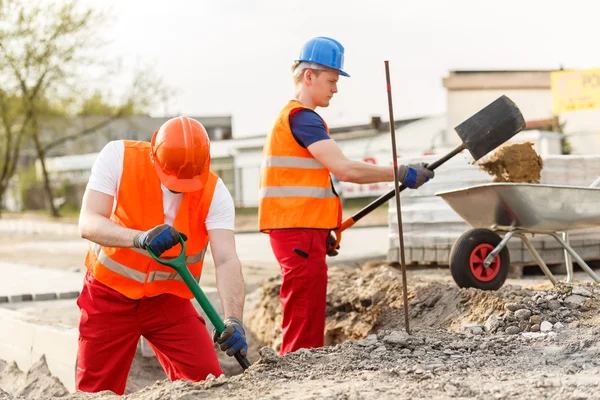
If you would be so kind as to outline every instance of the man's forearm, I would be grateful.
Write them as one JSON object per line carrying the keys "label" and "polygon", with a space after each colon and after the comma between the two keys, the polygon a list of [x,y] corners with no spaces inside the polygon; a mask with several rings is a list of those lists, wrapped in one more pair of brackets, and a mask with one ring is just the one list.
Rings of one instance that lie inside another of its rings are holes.
{"label": "man's forearm", "polygon": [[360,184],[376,183],[381,182],[391,182],[394,178],[394,174],[393,167],[389,166],[380,166],[358,161],[351,161],[344,170],[342,177],[336,176],[339,180],[349,182]]}
{"label": "man's forearm", "polygon": [[243,322],[243,312],[245,297],[245,285],[241,269],[241,265],[239,259],[235,257],[220,265],[216,265],[216,284],[223,308],[225,317],[234,317]]}
{"label": "man's forearm", "polygon": [[82,237],[90,241],[106,247],[133,247],[133,239],[140,231],[124,227],[99,214],[89,213],[80,215],[79,226],[79,230]]}

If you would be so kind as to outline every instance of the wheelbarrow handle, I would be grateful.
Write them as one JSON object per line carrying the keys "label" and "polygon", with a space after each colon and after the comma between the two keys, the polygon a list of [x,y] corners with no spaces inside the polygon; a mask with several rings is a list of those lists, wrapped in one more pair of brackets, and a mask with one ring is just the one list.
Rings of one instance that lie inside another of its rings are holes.
{"label": "wheelbarrow handle", "polygon": [[[334,230],[336,241],[332,247],[337,248],[340,244],[342,236],[342,232],[351,227],[358,221],[365,216],[394,197],[395,195],[395,189],[393,189],[372,202],[356,213],[342,222],[340,228]],[[441,158],[433,162],[427,166],[428,169],[433,171],[459,153],[466,149],[466,145],[463,143]],[[400,192],[407,188],[405,185],[400,185],[399,190]]]}
{"label": "wheelbarrow handle", "polygon": [[[161,264],[174,269],[181,277],[186,285],[192,293],[211,322],[219,335],[223,332],[226,326],[194,278],[187,266],[185,253],[186,249],[184,238],[180,237],[181,251],[177,257],[172,259],[162,259],[155,255],[149,247],[146,248],[152,258]],[[246,357],[236,352],[235,357],[244,370],[251,366]]]}

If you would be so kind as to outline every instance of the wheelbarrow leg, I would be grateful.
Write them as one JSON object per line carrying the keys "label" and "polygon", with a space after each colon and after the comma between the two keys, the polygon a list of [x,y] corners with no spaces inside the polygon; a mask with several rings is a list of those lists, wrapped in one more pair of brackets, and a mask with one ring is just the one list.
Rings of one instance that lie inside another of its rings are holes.
{"label": "wheelbarrow leg", "polygon": [[[566,249],[564,249],[565,263],[567,275],[566,281],[567,283],[571,283],[573,279],[573,264],[572,259],[569,253]],[[569,244],[569,236],[568,232],[564,231],[566,232],[562,232],[562,238],[565,242],[565,243]]]}
{"label": "wheelbarrow leg", "polygon": [[580,266],[596,283],[600,283],[600,278],[571,247],[569,244],[565,243],[557,233],[550,233],[550,235],[556,239],[564,248],[576,261]]}
{"label": "wheelbarrow leg", "polygon": [[489,268],[492,263],[496,257],[502,250],[507,244],[508,242],[516,232],[517,231],[509,231],[504,237],[501,241],[488,255],[485,260],[483,264],[484,268]]}
{"label": "wheelbarrow leg", "polygon": [[554,286],[557,284],[557,281],[539,254],[535,249],[528,237],[524,234],[520,233],[516,235],[523,241],[523,242],[528,249],[532,256],[535,260],[542,271],[544,273]]}

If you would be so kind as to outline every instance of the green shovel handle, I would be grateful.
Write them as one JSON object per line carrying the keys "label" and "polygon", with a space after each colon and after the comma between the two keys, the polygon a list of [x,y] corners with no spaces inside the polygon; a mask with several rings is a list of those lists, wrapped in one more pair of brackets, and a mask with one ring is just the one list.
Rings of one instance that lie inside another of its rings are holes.
{"label": "green shovel handle", "polygon": [[[187,266],[185,253],[186,248],[184,239],[180,236],[181,252],[176,258],[170,259],[162,259],[155,255],[149,247],[146,248],[152,258],[161,264],[167,266],[176,270],[182,278],[184,282],[190,290],[213,325],[220,336],[226,326],[208,299],[205,295],[189,270]],[[246,357],[236,352],[235,357],[244,370],[251,366]]]}

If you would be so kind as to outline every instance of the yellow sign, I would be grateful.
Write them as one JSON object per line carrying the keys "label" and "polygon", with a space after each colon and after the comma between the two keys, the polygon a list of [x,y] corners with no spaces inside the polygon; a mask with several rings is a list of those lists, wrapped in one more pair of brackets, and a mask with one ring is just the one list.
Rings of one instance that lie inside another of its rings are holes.
{"label": "yellow sign", "polygon": [[600,108],[600,69],[590,69],[586,70],[556,71],[551,73],[551,88],[553,99],[553,111],[555,115],[568,111],[585,110],[589,109]]}

